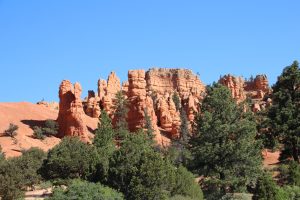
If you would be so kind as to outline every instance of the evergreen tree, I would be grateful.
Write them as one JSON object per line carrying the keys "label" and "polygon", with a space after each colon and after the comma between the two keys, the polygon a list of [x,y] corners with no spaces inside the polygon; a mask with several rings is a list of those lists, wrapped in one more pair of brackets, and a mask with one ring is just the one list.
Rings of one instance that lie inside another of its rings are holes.
{"label": "evergreen tree", "polygon": [[64,137],[61,142],[48,152],[47,158],[44,161],[42,167],[40,171],[43,176],[46,180],[53,179],[71,179],[78,178],[90,180],[93,180],[95,174],[98,166],[100,162],[100,158],[98,153],[96,147],[86,144],[81,141],[76,137]]}
{"label": "evergreen tree", "polygon": [[128,125],[126,119],[127,119],[128,107],[128,102],[124,95],[123,95],[122,91],[118,91],[116,95],[116,112],[115,110],[116,128],[119,129],[128,129]]}
{"label": "evergreen tree", "polygon": [[175,105],[177,111],[179,111],[181,107],[181,101],[179,96],[177,92],[175,91],[172,96],[172,99]]}
{"label": "evergreen tree", "polygon": [[258,178],[255,190],[255,193],[253,197],[254,200],[281,200],[288,199],[287,196],[287,195],[280,187],[276,185],[276,182],[272,179],[271,175],[264,173],[263,176],[262,176]]}
{"label": "evergreen tree", "polygon": [[9,200],[22,198],[24,194],[23,189],[24,191],[27,187],[31,187],[35,184],[37,184],[41,181],[41,177],[38,173],[38,170],[41,166],[46,155],[43,151],[37,148],[32,148],[28,150],[23,152],[22,151],[22,156],[8,159],[8,160],[0,163],[0,199]]}
{"label": "evergreen tree", "polygon": [[182,165],[186,167],[188,167],[188,162],[189,162],[191,158],[191,154],[188,147],[189,147],[189,142],[191,135],[189,128],[189,123],[185,110],[181,107],[180,114],[181,124],[180,129],[179,138],[175,139],[172,140],[172,144],[169,148],[167,153],[173,164],[178,165],[176,166]]}
{"label": "evergreen tree", "polygon": [[95,178],[100,180],[102,182],[106,182],[107,180],[108,171],[109,165],[109,161],[112,155],[116,148],[115,146],[116,146],[114,139],[115,135],[111,121],[107,113],[103,110],[101,113],[100,118],[100,122],[98,123],[98,127],[96,131],[95,132],[95,136],[93,142],[94,146],[96,147],[101,159],[101,163],[97,166],[97,174]]}
{"label": "evergreen tree", "polygon": [[255,140],[256,132],[256,125],[252,113],[244,112],[242,107],[236,104],[231,95],[230,91],[225,87],[219,84],[215,84],[207,89],[207,95],[203,101],[200,114],[198,114],[196,121],[197,127],[194,135],[190,142],[190,151],[192,152],[193,160],[192,166],[194,170],[205,177],[204,183],[208,193],[211,189],[214,193],[220,192],[223,196],[226,192],[241,192],[245,190],[245,186],[255,181],[260,172],[261,164],[261,143]]}
{"label": "evergreen tree", "polygon": [[166,199],[174,195],[180,195],[189,196],[198,199],[202,198],[200,189],[194,181],[194,178],[184,169],[177,170],[169,161],[165,159],[157,152],[153,149],[153,143],[146,134],[136,133],[138,134],[129,134],[127,138],[125,138],[121,146],[114,154],[110,163],[109,176],[109,185],[114,188],[122,192],[127,200],[135,200]]}
{"label": "evergreen tree", "polygon": [[128,133],[129,133],[128,128],[127,118],[128,110],[128,102],[124,95],[123,95],[122,91],[118,91],[116,95],[116,109],[114,117],[116,136],[118,141],[120,141],[127,137]]}
{"label": "evergreen tree", "polygon": [[279,141],[279,142],[284,144],[284,150],[282,153],[282,159],[289,157],[293,157],[294,160],[299,163],[300,145],[300,136],[299,134],[300,126],[300,74],[299,63],[295,60],[292,65],[285,68],[282,73],[278,78],[277,81],[273,87],[273,105],[270,109],[268,114],[270,121],[270,131]]}
{"label": "evergreen tree", "polygon": [[146,107],[144,110],[145,120],[145,124],[144,128],[146,129],[146,133],[152,140],[154,137],[154,130],[152,125],[152,121],[151,118],[148,113],[148,109]]}

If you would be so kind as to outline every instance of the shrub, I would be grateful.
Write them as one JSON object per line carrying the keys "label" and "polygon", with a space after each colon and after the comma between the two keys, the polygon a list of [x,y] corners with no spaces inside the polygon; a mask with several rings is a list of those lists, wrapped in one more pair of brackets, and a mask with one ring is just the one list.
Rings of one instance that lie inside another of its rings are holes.
{"label": "shrub", "polygon": [[4,131],[4,135],[6,136],[13,137],[13,138],[17,135],[17,131],[19,127],[16,125],[11,123],[10,122],[9,127],[8,129]]}
{"label": "shrub", "polygon": [[34,130],[33,135],[33,137],[37,139],[44,140],[45,138],[45,136],[42,128],[37,126],[36,126],[32,129]]}
{"label": "shrub", "polygon": [[78,180],[73,180],[66,190],[64,190],[60,188],[54,189],[53,194],[54,195],[48,199],[51,200],[57,200],[74,199],[95,200],[109,200],[107,199],[116,200],[122,200],[124,199],[122,194],[108,187],[106,187],[98,183],[94,183]]}
{"label": "shrub", "polygon": [[53,136],[57,135],[58,131],[58,125],[56,121],[48,119],[48,120],[45,121],[45,125],[46,126],[42,127],[35,126],[33,130],[34,130],[33,135],[36,139],[40,139],[41,140],[45,139],[46,136]]}
{"label": "shrub", "polygon": [[57,135],[58,131],[58,123],[54,120],[49,119],[45,121],[45,127],[43,129],[44,134],[48,136],[52,136],[50,135],[54,136]]}

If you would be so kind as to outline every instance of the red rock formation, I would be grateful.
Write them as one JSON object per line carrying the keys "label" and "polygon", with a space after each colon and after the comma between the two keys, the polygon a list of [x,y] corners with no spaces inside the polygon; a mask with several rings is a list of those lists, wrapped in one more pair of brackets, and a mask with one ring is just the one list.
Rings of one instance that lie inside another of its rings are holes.
{"label": "red rock formation", "polygon": [[241,102],[245,100],[247,96],[251,101],[252,99],[252,111],[257,112],[264,109],[265,107],[269,105],[270,104],[266,101],[265,97],[271,93],[271,89],[270,89],[266,75],[258,75],[253,79],[249,81],[245,81],[240,77],[235,77],[230,75],[226,75],[219,80],[219,82],[229,88],[231,91],[233,98],[237,100],[237,102]]}
{"label": "red rock formation", "polygon": [[225,86],[229,88],[231,92],[232,96],[237,102],[241,102],[245,100],[246,98],[246,96],[244,92],[244,81],[242,77],[235,77],[229,74],[224,76],[219,80],[219,84],[220,83]]}
{"label": "red rock formation", "polygon": [[128,81],[124,81],[122,84],[122,89],[121,89],[124,95],[127,97],[129,82]]}
{"label": "red rock formation", "polygon": [[253,99],[263,99],[265,96],[266,95],[270,94],[271,90],[269,86],[268,80],[266,76],[267,75],[257,75],[255,78],[255,79],[248,81],[245,83],[245,90],[248,94],[246,95]]}
{"label": "red rock formation", "polygon": [[98,95],[101,100],[107,93],[107,82],[104,80],[99,79],[98,82]]}
{"label": "red rock formation", "polygon": [[158,99],[157,107],[158,111],[158,116],[160,123],[161,128],[170,133],[170,136],[174,138],[174,137],[178,137],[180,129],[180,114],[177,110],[176,112],[176,107],[171,97],[167,94],[168,95],[162,96]]}
{"label": "red rock formation", "polygon": [[79,83],[75,83],[73,87],[71,82],[67,80],[63,80],[61,84],[59,90],[59,96],[60,100],[59,105],[59,112],[58,116],[57,121],[59,125],[59,137],[70,136],[78,136],[85,141],[89,141],[87,136],[88,132],[84,118],[85,112],[84,114],[82,102],[80,97],[81,95],[82,89]]}
{"label": "red rock formation", "polygon": [[84,103],[84,110],[87,115],[93,118],[99,118],[101,112],[99,103],[100,101],[100,99],[97,95],[96,97],[94,91],[90,90],[92,91],[88,91],[88,96],[86,102],[82,102]]}
{"label": "red rock formation", "polygon": [[160,144],[164,143],[163,142],[162,136],[161,136],[157,126],[157,118],[153,106],[153,101],[151,97],[146,95],[146,91],[145,70],[130,70],[128,73],[128,95],[129,109],[128,116],[127,120],[130,131],[135,131],[141,128],[145,128],[145,108],[148,114],[151,119],[155,137],[156,141]]}
{"label": "red rock formation", "polygon": [[197,76],[193,74],[191,70],[183,69],[167,69],[159,68],[161,69],[154,68],[147,71],[146,76],[147,86],[147,90],[163,95],[166,93],[171,94],[176,90],[177,90],[181,98],[185,98],[192,94],[200,99],[205,89],[204,85]]}
{"label": "red rock formation", "polygon": [[190,95],[188,99],[187,110],[188,119],[190,122],[194,121],[195,117],[195,113],[198,113],[198,108],[199,100],[191,95]]}
{"label": "red rock formation", "polygon": [[[108,75],[107,83],[106,92],[103,96],[101,100],[103,109],[113,118],[113,114],[115,110],[115,96],[117,92],[121,90],[121,88],[120,79],[116,76],[115,72],[111,72],[109,76]],[[104,83],[103,81],[103,85],[105,85]]]}
{"label": "red rock formation", "polygon": [[116,76],[115,72],[111,72],[109,76],[108,75],[107,86],[107,91],[106,95],[111,97],[114,98],[114,96],[115,96],[117,92],[121,90],[121,86],[120,79]]}

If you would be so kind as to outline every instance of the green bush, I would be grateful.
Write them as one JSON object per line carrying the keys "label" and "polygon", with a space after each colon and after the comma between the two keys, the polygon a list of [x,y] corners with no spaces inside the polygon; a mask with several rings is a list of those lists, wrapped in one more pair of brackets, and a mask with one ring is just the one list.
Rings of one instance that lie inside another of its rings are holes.
{"label": "green bush", "polygon": [[74,199],[95,200],[122,200],[124,199],[122,194],[108,187],[106,187],[98,183],[94,183],[78,180],[73,180],[66,190],[59,188],[54,189],[52,197],[49,198],[49,200],[59,200]]}
{"label": "green bush", "polygon": [[8,129],[4,131],[4,134],[5,136],[14,137],[17,135],[17,131],[19,127],[17,125],[10,123]]}
{"label": "green bush", "polygon": [[48,152],[47,158],[45,159],[42,167],[40,171],[44,178],[48,180],[51,179],[72,179],[77,178],[88,179],[92,179],[94,174],[96,171],[96,166],[99,164],[100,160],[99,156],[95,147],[82,142],[76,137],[64,137],[61,142]]}
{"label": "green bush", "polygon": [[34,132],[33,133],[34,138],[42,140],[44,140],[46,136],[45,136],[42,128],[37,126],[36,125],[33,129]]}
{"label": "green bush", "polygon": [[57,135],[58,131],[58,123],[54,120],[49,119],[45,121],[45,127],[43,129],[44,134],[47,136],[53,136]]}
{"label": "green bush", "polygon": [[53,136],[57,135],[58,131],[58,123],[56,121],[48,119],[48,120],[45,121],[44,127],[40,127],[36,126],[32,129],[34,130],[33,135],[36,139],[44,140],[46,136],[49,137],[49,136]]}

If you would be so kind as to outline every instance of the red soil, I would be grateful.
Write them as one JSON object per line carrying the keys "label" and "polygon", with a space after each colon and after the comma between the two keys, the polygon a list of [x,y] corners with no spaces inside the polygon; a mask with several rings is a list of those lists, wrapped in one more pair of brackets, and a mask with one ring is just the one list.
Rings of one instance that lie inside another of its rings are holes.
{"label": "red soil", "polygon": [[[30,148],[31,147],[38,147],[46,151],[54,146],[60,142],[60,139],[55,137],[48,137],[44,140],[33,139],[33,126],[38,126],[42,124],[45,120],[49,119],[56,120],[58,115],[58,111],[50,108],[43,105],[38,105],[26,102],[22,102],[18,103],[0,103],[0,135],[7,129],[10,123],[16,124],[19,128],[17,131],[18,133],[15,140],[9,137],[5,136],[0,137],[0,143],[3,152],[5,152],[6,157],[20,156],[21,150]],[[97,126],[98,119],[94,119],[86,116],[86,122],[89,130],[94,130]]]}

